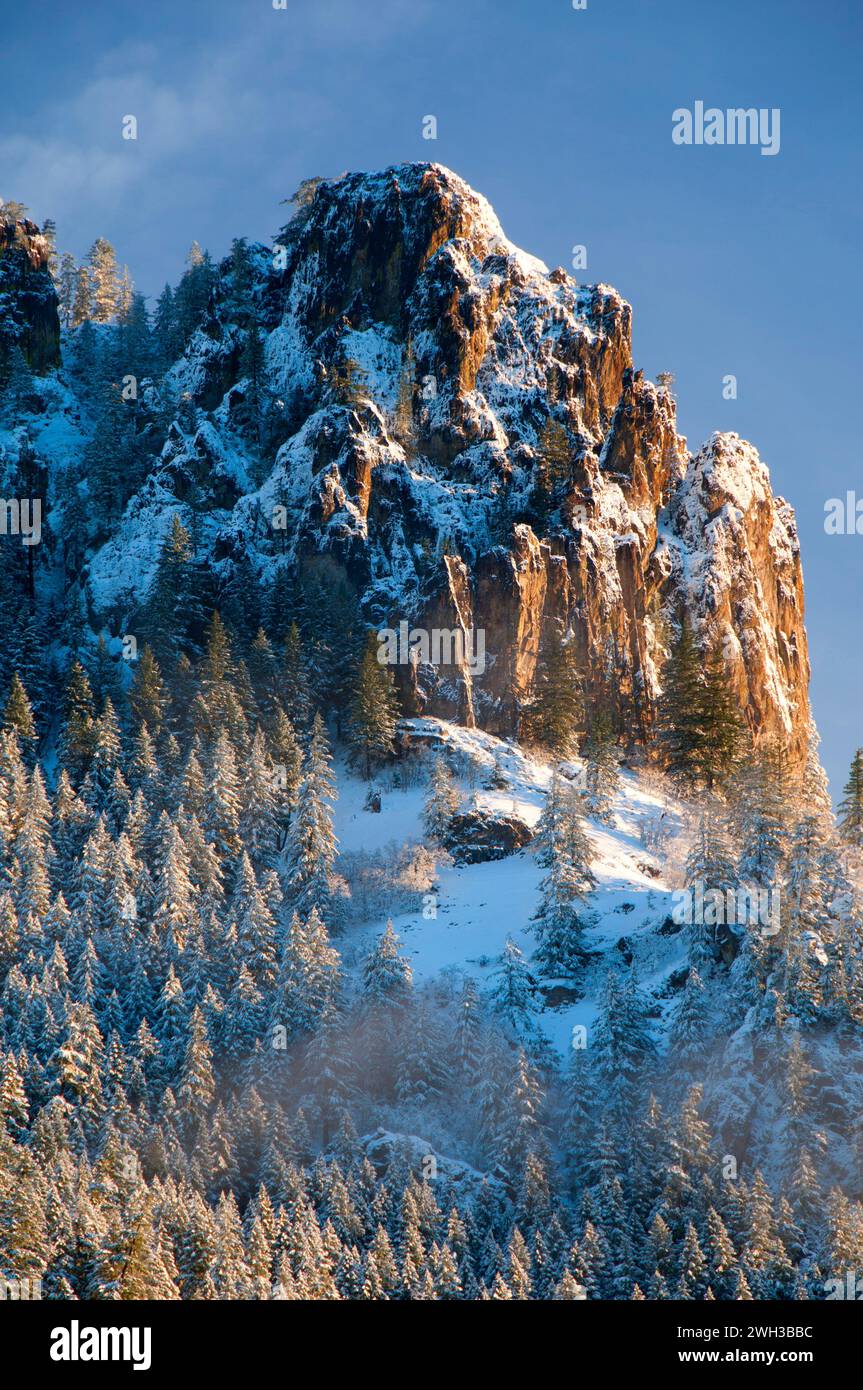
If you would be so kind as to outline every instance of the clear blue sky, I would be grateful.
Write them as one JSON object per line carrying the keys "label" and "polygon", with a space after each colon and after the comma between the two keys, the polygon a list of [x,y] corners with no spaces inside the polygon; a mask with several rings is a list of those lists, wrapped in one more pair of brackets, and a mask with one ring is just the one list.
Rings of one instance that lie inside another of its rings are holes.
{"label": "clear blue sky", "polygon": [[[510,238],[552,264],[569,265],[573,243],[588,245],[587,279],[614,284],[634,305],[636,362],[650,375],[667,368],[676,374],[682,428],[693,448],[714,428],[733,429],[756,444],[771,469],[774,487],[796,506],[802,540],[813,673],[812,696],[835,795],[863,730],[860,624],[863,536],[829,537],[823,533],[824,500],[863,486],[859,421],[862,7],[853,0],[701,0],[589,0],[586,11],[573,11],[570,0],[289,0],[284,12],[263,0],[150,0],[140,5],[91,0],[80,7],[48,0],[35,8],[6,7],[0,56],[4,107],[0,144],[0,192],[57,221],[60,246],[81,255],[97,235],[107,235],[148,295],[177,277],[193,237],[220,256],[234,235],[268,238],[284,218],[279,204],[304,177],[428,157],[449,165],[491,199]],[[701,99],[708,105],[781,108],[781,151],[771,159],[752,147],[678,147],[671,142],[671,112]],[[140,121],[137,143],[120,139],[121,118],[130,113]],[[421,118],[437,116],[438,141],[421,139]],[[738,377],[738,400],[722,400],[724,374]]]}

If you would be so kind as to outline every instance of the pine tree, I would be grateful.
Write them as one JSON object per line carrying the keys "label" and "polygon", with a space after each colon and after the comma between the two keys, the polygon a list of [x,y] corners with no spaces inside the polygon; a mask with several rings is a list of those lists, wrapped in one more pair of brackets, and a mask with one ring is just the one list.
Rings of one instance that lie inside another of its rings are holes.
{"label": "pine tree", "polygon": [[863,849],[863,748],[857,750],[852,761],[848,780],[843,790],[845,795],[839,805],[839,829],[842,840],[856,849]]}
{"label": "pine tree", "polygon": [[442,753],[437,753],[433,760],[429,777],[429,788],[423,811],[423,817],[426,834],[431,841],[438,844],[445,843],[451,821],[458,811],[461,798],[446,760]]}
{"label": "pine tree", "polygon": [[363,992],[368,1003],[373,1007],[381,1005],[403,1005],[409,997],[412,985],[412,971],[408,962],[400,953],[400,941],[393,928],[392,922],[388,920],[384,933],[378,938],[374,948],[367,958],[363,968]]}
{"label": "pine tree", "polygon": [[536,985],[522,952],[510,936],[508,936],[500,960],[500,965],[493,977],[494,981],[490,996],[491,1008],[503,1021],[512,1035],[518,1037],[534,1032],[536,1007],[535,998]]}
{"label": "pine tree", "polygon": [[539,859],[547,868],[540,885],[540,903],[534,919],[540,945],[535,956],[545,975],[554,976],[576,974],[584,960],[583,932],[585,926],[578,908],[597,884],[591,868],[592,848],[572,792],[556,772],[552,778],[538,829]]}
{"label": "pine tree", "polygon": [[209,785],[207,789],[204,811],[204,827],[218,854],[223,860],[232,861],[240,849],[239,825],[241,805],[240,794],[240,784],[235,754],[228,735],[223,730],[218,737],[212,752]]}
{"label": "pine tree", "polygon": [[586,763],[586,802],[588,814],[606,823],[612,823],[614,802],[619,786],[619,762],[615,736],[610,718],[604,711],[597,711],[591,720],[589,734],[583,750]]}
{"label": "pine tree", "polygon": [[250,648],[248,665],[250,679],[258,704],[268,723],[272,721],[278,703],[276,690],[277,674],[277,663],[272,645],[263,627],[259,627]]}
{"label": "pine tree", "polygon": [[793,787],[786,750],[779,743],[764,743],[755,750],[735,778],[732,806],[733,823],[738,830],[741,846],[739,869],[741,879],[767,889],[774,884],[787,851],[792,818]]}
{"label": "pine tree", "polygon": [[117,313],[119,297],[119,277],[115,250],[107,240],[100,237],[95,241],[88,254],[88,262],[92,296],[90,316],[98,322],[109,322]]}
{"label": "pine tree", "polygon": [[99,809],[105,804],[114,775],[121,763],[122,751],[121,728],[111,699],[106,696],[102,712],[92,727],[92,756],[88,777],[91,784],[95,807]]}
{"label": "pine tree", "polygon": [[145,644],[135,668],[133,679],[128,695],[129,703],[134,719],[145,726],[151,735],[158,738],[165,718],[166,693],[160,669],[150,644]]}
{"label": "pine tree", "polygon": [[4,1131],[14,1139],[19,1140],[24,1139],[29,1123],[29,1109],[25,1087],[14,1053],[10,1050],[4,1059],[0,1054],[0,1132]]}
{"label": "pine tree", "polygon": [[15,731],[22,743],[30,753],[34,750],[37,736],[32,708],[27,693],[16,671],[13,675],[3,717],[3,728]]}
{"label": "pine tree", "polygon": [[618,1138],[624,1135],[635,1111],[637,1100],[645,1083],[647,1069],[656,1051],[649,1024],[646,1005],[631,975],[623,979],[613,968],[607,972],[593,1042],[599,1081],[603,1094],[605,1110]]}
{"label": "pine tree", "polygon": [[375,632],[371,632],[368,637],[358,672],[352,703],[349,738],[353,763],[361,768],[365,777],[370,778],[375,768],[392,758],[395,751],[395,735],[399,709],[392,671],[378,661],[378,645]]}
{"label": "pine tree", "polygon": [[565,640],[557,626],[553,624],[547,628],[541,647],[536,678],[530,702],[524,714],[525,733],[528,740],[537,743],[559,760],[576,756],[578,749],[578,732],[583,716],[581,685],[574,644]]}
{"label": "pine tree", "polygon": [[34,380],[32,371],[20,346],[14,344],[8,351],[4,365],[2,393],[2,413],[6,420],[13,426],[19,423],[21,415],[34,409]]}
{"label": "pine tree", "polygon": [[701,703],[702,723],[704,734],[701,775],[709,792],[727,784],[742,753],[746,738],[745,726],[740,713],[738,698],[730,682],[728,670],[720,643],[715,643],[708,650],[704,666]]}
{"label": "pine tree", "polygon": [[171,932],[182,941],[182,934],[191,927],[196,918],[193,886],[190,875],[190,865],[185,843],[177,827],[166,812],[162,812],[157,828],[157,850],[154,862],[154,923],[161,932]]}
{"label": "pine tree", "polygon": [[274,772],[274,809],[278,838],[277,847],[280,852],[284,848],[289,827],[297,806],[300,785],[302,780],[302,753],[293,726],[279,705],[274,713],[270,743]]}
{"label": "pine tree", "polygon": [[183,339],[179,326],[173,291],[167,283],[157,301],[154,315],[153,330],[161,367],[164,371],[179,357],[183,349]]}
{"label": "pine tree", "polygon": [[258,885],[249,855],[244,850],[240,857],[236,883],[231,898],[231,912],[236,928],[238,952],[256,985],[265,991],[271,988],[276,978],[275,924],[268,905]]}
{"label": "pine tree", "polygon": [[704,1047],[706,1023],[706,1014],[703,983],[695,966],[690,966],[683,995],[674,1020],[671,1036],[671,1047],[683,1066],[688,1067],[702,1056]]}
{"label": "pine tree", "polygon": [[299,790],[297,811],[291,823],[286,853],[288,890],[292,903],[301,916],[307,916],[315,906],[326,924],[332,926],[334,909],[330,881],[337,845],[333,829],[333,803],[336,794],[326,730],[321,715],[317,714],[314,721],[301,785]]}
{"label": "pine tree", "polygon": [[87,266],[83,265],[78,268],[76,276],[71,317],[72,327],[76,328],[90,321],[93,309],[91,281]]}
{"label": "pine tree", "polygon": [[239,830],[240,836],[255,863],[265,865],[272,863],[277,848],[276,837],[278,798],[276,774],[268,753],[263,731],[258,727],[246,758],[241,782]]}
{"label": "pine tree", "polygon": [[60,258],[58,281],[57,287],[59,312],[62,326],[68,330],[72,325],[73,319],[73,310],[78,269],[74,256],[65,251]]}
{"label": "pine tree", "polygon": [[189,532],[175,511],[161,548],[149,599],[147,620],[155,651],[174,656],[180,650],[187,632],[199,615],[193,571],[191,542]]}
{"label": "pine tree", "polygon": [[299,628],[295,622],[290,625],[286,636],[282,664],[278,679],[278,691],[281,704],[295,729],[305,731],[311,721],[311,698],[306,660]]}
{"label": "pine tree", "polygon": [[818,820],[816,816],[804,816],[797,826],[791,843],[782,897],[781,930],[774,940],[783,962],[781,996],[787,1006],[809,1025],[816,1023],[823,1001],[822,982],[819,977],[818,948],[828,930],[823,858],[821,852]]}
{"label": "pine tree", "polygon": [[92,692],[87,675],[80,663],[76,661],[70,671],[66,692],[66,719],[61,741],[62,758],[72,779],[79,780],[89,766],[95,742],[95,713]]}
{"label": "pine tree", "polygon": [[[519,1048],[510,1090],[510,1101],[497,1141],[497,1153],[499,1160],[512,1175],[522,1174],[529,1156],[543,1152],[545,1144],[541,1121],[541,1114],[544,1099],[536,1071],[531,1065],[523,1048]],[[522,1270],[529,1271],[530,1261],[525,1249],[518,1262]],[[511,1250],[510,1273],[514,1274]],[[518,1227],[514,1227],[514,1234],[518,1232]]]}
{"label": "pine tree", "polygon": [[[704,973],[716,955],[718,943],[724,934],[716,929],[727,924],[727,891],[737,889],[738,875],[723,823],[715,809],[708,809],[702,815],[685,864],[685,886],[693,896],[693,920],[698,914],[703,920],[690,923],[690,964],[699,972]],[[704,896],[704,911],[696,913],[695,906]]]}
{"label": "pine tree", "polygon": [[196,1006],[191,1015],[188,1040],[178,1094],[185,1129],[190,1141],[197,1134],[209,1111],[215,1097],[216,1084],[212,1065],[213,1053],[209,1041],[204,1016],[200,1008]]}
{"label": "pine tree", "polygon": [[737,699],[729,681],[727,667],[719,644],[715,643],[703,653],[697,645],[688,619],[684,614],[663,675],[663,693],[660,703],[659,739],[667,772],[689,792],[702,785],[711,790],[726,783],[732,774],[739,757],[744,735]]}

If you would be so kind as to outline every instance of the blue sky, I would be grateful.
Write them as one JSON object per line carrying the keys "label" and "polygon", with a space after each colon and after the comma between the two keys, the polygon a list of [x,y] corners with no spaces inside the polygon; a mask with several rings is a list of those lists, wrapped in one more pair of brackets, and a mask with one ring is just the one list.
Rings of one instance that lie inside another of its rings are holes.
{"label": "blue sky", "polygon": [[[97,235],[107,235],[148,295],[177,277],[193,238],[220,256],[234,235],[269,238],[284,219],[279,205],[305,176],[428,158],[448,164],[491,199],[510,238],[552,264],[569,265],[573,243],[588,246],[588,267],[578,278],[611,282],[634,304],[635,360],[651,377],[664,368],[675,372],[682,430],[694,448],[715,428],[735,430],[754,443],[770,466],[774,487],[795,505],[802,541],[813,674],[812,697],[835,795],[863,731],[858,593],[863,572],[863,536],[826,536],[823,527],[825,499],[862,486],[858,415],[861,305],[861,7],[852,0],[729,0],[717,6],[683,0],[588,0],[587,10],[574,11],[570,0],[288,0],[284,12],[264,0],[160,0],[132,6],[93,0],[81,7],[50,0],[35,9],[6,8],[0,68],[5,101],[0,144],[0,192],[57,221],[59,245],[81,256]],[[781,150],[774,158],[753,147],[680,147],[671,142],[671,111],[701,99],[708,105],[781,108]],[[429,113],[438,117],[438,140],[423,141],[420,122]],[[738,400],[723,400],[721,379],[730,372],[738,378]],[[125,114],[139,118],[138,141],[120,139]]]}

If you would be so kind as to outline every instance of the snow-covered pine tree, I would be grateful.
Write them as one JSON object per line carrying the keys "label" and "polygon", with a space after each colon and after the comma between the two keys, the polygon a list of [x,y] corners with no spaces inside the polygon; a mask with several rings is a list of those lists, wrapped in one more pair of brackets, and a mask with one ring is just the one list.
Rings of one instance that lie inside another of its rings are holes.
{"label": "snow-covered pine tree", "polygon": [[620,781],[618,749],[612,723],[607,713],[599,709],[591,718],[588,735],[582,751],[586,762],[585,776],[586,788],[585,802],[588,814],[606,823],[612,823],[614,801],[617,795]]}
{"label": "snow-covered pine tree", "polygon": [[218,736],[211,753],[209,785],[206,789],[203,820],[204,828],[224,864],[232,864],[240,850],[239,826],[241,806],[240,783],[235,752],[227,733],[223,730]]}
{"label": "snow-covered pine tree", "polygon": [[248,853],[244,850],[241,854],[230,905],[231,914],[236,930],[238,956],[247,967],[254,982],[264,993],[273,987],[276,977],[275,925],[272,914],[256,879],[254,869]]}
{"label": "snow-covered pine tree", "polygon": [[281,704],[294,728],[304,734],[310,724],[312,706],[307,663],[299,628],[296,622],[292,622],[286,634],[280,671],[278,675],[277,690]]}
{"label": "snow-covered pine tree", "polygon": [[115,249],[105,238],[98,237],[89,250],[87,260],[89,269],[90,295],[89,316],[98,322],[106,323],[116,316],[119,300],[120,282]]}
{"label": "snow-covered pine tree", "polygon": [[165,719],[167,694],[161,671],[151,646],[146,643],[135,666],[132,683],[128,693],[128,701],[133,717],[139,725],[145,725],[153,737],[158,739]]}
{"label": "snow-covered pine tree", "polygon": [[369,779],[377,767],[391,759],[395,751],[396,724],[399,716],[399,707],[393,675],[389,667],[378,660],[378,643],[376,634],[373,630],[368,636],[357,674],[351,708],[348,738],[353,764],[360,768],[364,777]]}
{"label": "snow-covered pine tree", "polygon": [[637,1109],[638,1100],[645,1087],[656,1052],[656,1047],[651,1031],[645,1002],[631,973],[624,978],[613,968],[606,975],[593,1042],[593,1054],[606,1113],[613,1128],[615,1141],[621,1147],[631,1126],[631,1118]]}
{"label": "snow-covered pine tree", "polygon": [[[685,864],[685,886],[692,895],[693,905],[692,917],[701,916],[701,921],[692,920],[689,929],[689,964],[703,977],[717,953],[719,942],[724,938],[727,921],[727,891],[737,889],[738,874],[719,808],[712,805],[701,814]],[[703,911],[697,913],[696,906],[703,899]]]}
{"label": "snow-covered pine tree", "polygon": [[848,780],[843,790],[843,798],[839,805],[839,830],[843,841],[857,850],[863,849],[863,748],[856,751],[852,760]]}
{"label": "snow-covered pine tree", "polygon": [[9,692],[3,714],[3,728],[15,732],[20,740],[22,748],[28,760],[32,760],[35,753],[37,733],[33,712],[28,695],[16,671],[12,677]]}
{"label": "snow-covered pine tree", "polygon": [[412,972],[409,962],[400,953],[400,941],[394,930],[392,921],[388,920],[383,934],[378,938],[363,967],[363,995],[369,1007],[403,1005],[409,999],[412,986]]}
{"label": "snow-covered pine tree", "polygon": [[315,906],[326,924],[333,926],[334,912],[331,890],[331,875],[336,855],[337,845],[333,827],[333,804],[336,794],[336,786],[325,726],[319,712],[314,720],[299,791],[297,811],[291,822],[286,849],[287,887],[292,906],[305,918]]}
{"label": "snow-covered pine tree", "polygon": [[76,784],[83,776],[89,766],[95,740],[95,710],[90,682],[80,662],[75,661],[71,668],[66,689],[65,706],[65,721],[60,740],[61,756],[65,769]]}
{"label": "snow-covered pine tree", "polygon": [[261,867],[273,863],[276,851],[278,793],[277,776],[269,755],[263,730],[258,727],[244,761],[240,790],[239,834],[254,862]]}
{"label": "snow-covered pine tree", "polygon": [[764,742],[754,750],[734,779],[731,803],[732,824],[738,833],[741,846],[739,871],[742,881],[767,888],[774,884],[786,853],[793,815],[794,791],[787,752],[778,742]]}
{"label": "snow-covered pine tree", "polygon": [[493,1012],[501,1019],[513,1038],[520,1038],[536,1032],[536,983],[522,952],[511,936],[507,936],[498,969],[494,973],[489,999]]}
{"label": "snow-covered pine tree", "polygon": [[427,837],[434,843],[441,844],[445,842],[450,823],[459,809],[461,798],[448,764],[443,754],[439,752],[433,758],[429,774],[428,791],[423,810],[423,819]]}
{"label": "snow-covered pine tree", "polygon": [[536,957],[546,975],[566,975],[576,973],[583,959],[583,939],[584,923],[579,907],[597,885],[591,868],[592,846],[585,828],[577,795],[566,780],[555,771],[550,781],[537,829],[537,860],[547,870],[540,884],[540,904],[534,919],[540,944]]}

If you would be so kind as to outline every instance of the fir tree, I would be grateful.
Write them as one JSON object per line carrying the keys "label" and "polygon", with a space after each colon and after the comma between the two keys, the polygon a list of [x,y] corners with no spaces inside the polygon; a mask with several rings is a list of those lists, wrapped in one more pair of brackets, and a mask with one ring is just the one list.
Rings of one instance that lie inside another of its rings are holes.
{"label": "fir tree", "polygon": [[730,684],[727,667],[720,646],[715,644],[702,653],[695,640],[688,619],[684,615],[663,674],[663,694],[660,704],[660,743],[667,772],[689,792],[702,785],[711,790],[728,781],[738,760],[743,739],[743,731],[736,696]]}
{"label": "fir tree", "polygon": [[361,768],[364,776],[368,779],[376,767],[392,758],[395,751],[395,734],[399,710],[393,675],[388,666],[381,664],[378,659],[378,645],[375,632],[371,632],[368,637],[358,672],[352,704],[349,738],[353,762]]}
{"label": "fir tree", "polygon": [[549,751],[555,758],[563,759],[575,756],[578,750],[578,732],[583,716],[580,678],[573,642],[564,640],[556,624],[547,628],[540,652],[537,674],[530,702],[524,716],[524,728],[527,738]]}
{"label": "fir tree", "polygon": [[293,904],[301,916],[307,916],[313,907],[317,908],[323,920],[330,926],[333,921],[333,906],[330,881],[337,848],[333,827],[332,805],[336,794],[329,748],[323,719],[318,713],[315,717],[299,793],[297,811],[291,823],[286,853],[288,890]]}
{"label": "fir tree", "polygon": [[844,789],[843,799],[839,805],[839,830],[843,841],[856,849],[863,849],[863,749],[858,749],[852,760],[849,777]]}
{"label": "fir tree", "polygon": [[91,288],[91,299],[90,316],[98,322],[106,322],[113,318],[117,312],[119,296],[119,277],[115,250],[107,240],[100,237],[95,241],[88,254],[88,260]]}
{"label": "fir tree", "polygon": [[145,725],[149,733],[158,738],[165,718],[166,692],[160,669],[150,644],[145,644],[135,668],[132,684],[129,690],[128,699],[133,716],[140,724]]}
{"label": "fir tree", "polygon": [[445,843],[450,823],[458,811],[461,798],[445,758],[441,753],[437,753],[433,760],[429,777],[429,788],[423,810],[423,817],[426,834],[432,842],[439,844]]}
{"label": "fir tree", "polygon": [[589,734],[583,750],[585,760],[586,804],[589,814],[606,823],[612,823],[614,802],[619,786],[619,763],[616,742],[610,718],[604,711],[597,711],[591,720]]}
{"label": "fir tree", "polygon": [[412,984],[412,973],[410,965],[400,952],[400,942],[393,928],[392,922],[388,921],[384,932],[378,939],[374,948],[367,958],[363,970],[363,989],[366,1000],[372,1007],[380,1005],[403,1005],[409,997]]}
{"label": "fir tree", "polygon": [[13,675],[3,715],[3,728],[15,732],[29,752],[34,751],[37,735],[33,713],[28,696],[16,671]]}
{"label": "fir tree", "polygon": [[71,669],[66,690],[66,716],[61,742],[63,760],[70,775],[77,780],[81,778],[89,766],[95,742],[95,714],[92,692],[87,675],[80,663],[76,661]]}
{"label": "fir tree", "polygon": [[494,1013],[500,1017],[513,1036],[518,1037],[534,1032],[536,1005],[535,1000],[536,984],[522,953],[510,935],[506,940],[499,967],[495,974],[490,1000]]}

